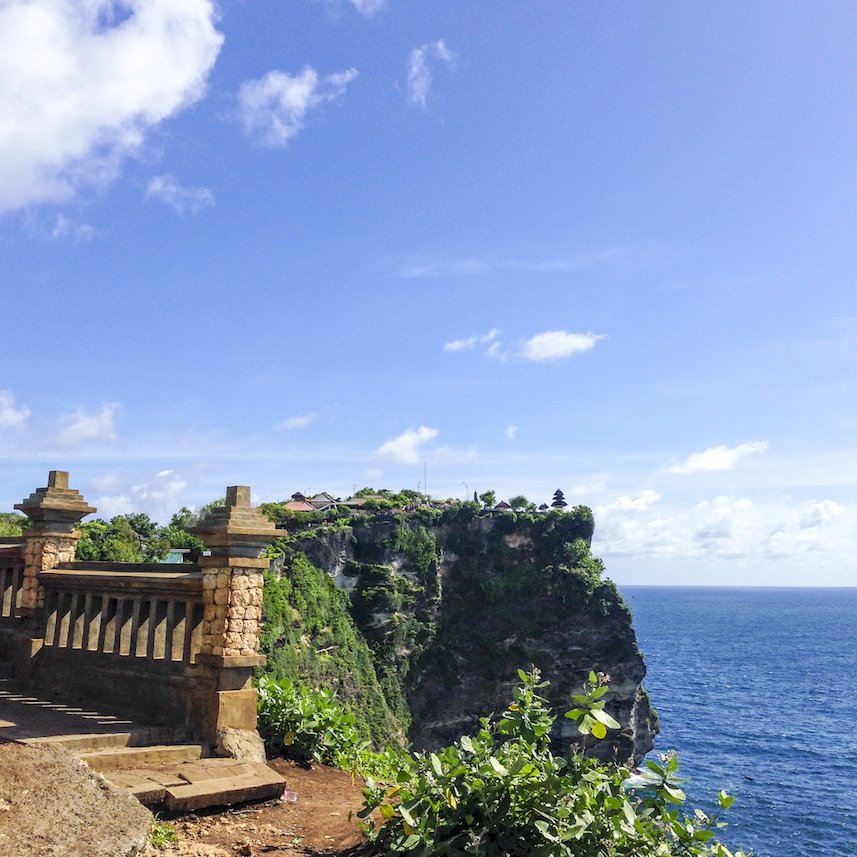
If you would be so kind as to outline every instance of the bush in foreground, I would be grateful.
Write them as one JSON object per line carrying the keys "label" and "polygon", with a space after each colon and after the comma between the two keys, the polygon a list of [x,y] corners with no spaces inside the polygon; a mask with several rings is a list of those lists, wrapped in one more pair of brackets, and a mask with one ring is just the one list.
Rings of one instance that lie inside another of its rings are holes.
{"label": "bush in foreground", "polygon": [[[497,720],[482,719],[482,730],[436,753],[399,754],[386,784],[367,779],[360,825],[368,837],[391,855],[472,855],[482,857],[658,857],[662,855],[740,857],[715,840],[715,830],[724,826],[717,815],[683,812],[685,796],[677,784],[677,759],[668,756],[661,765],[648,763],[650,778],[641,796],[628,789],[629,769],[604,765],[574,752],[567,760],[550,752],[549,737],[554,718],[545,699],[536,692],[546,686],[535,670],[528,674],[520,671],[521,685],[515,688],[514,700]],[[583,693],[573,698],[574,708],[567,715],[583,730],[599,738],[618,725],[604,710],[605,685],[593,673]],[[720,808],[727,809],[732,799],[721,791]],[[379,825],[373,817],[377,812],[384,821]]]}

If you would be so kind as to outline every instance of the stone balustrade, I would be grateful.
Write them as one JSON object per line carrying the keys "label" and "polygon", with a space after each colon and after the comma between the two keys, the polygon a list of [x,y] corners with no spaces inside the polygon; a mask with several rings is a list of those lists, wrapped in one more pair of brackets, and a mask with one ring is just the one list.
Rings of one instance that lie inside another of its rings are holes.
{"label": "stone balustrade", "polygon": [[70,489],[66,471],[51,471],[48,484],[14,507],[29,517],[31,524],[20,539],[0,539],[0,659],[10,662],[15,675],[44,688],[110,707],[143,721],[185,728],[189,738],[202,741],[224,753],[229,751],[223,736],[243,733],[260,744],[256,731],[256,694],[251,682],[253,669],[264,664],[259,647],[264,572],[269,562],[260,555],[278,534],[275,526],[251,506],[249,487],[228,487],[225,505],[213,509],[193,530],[208,548],[197,564],[182,565],[74,562],[78,533],[75,527],[84,516],[96,512],[77,491]]}

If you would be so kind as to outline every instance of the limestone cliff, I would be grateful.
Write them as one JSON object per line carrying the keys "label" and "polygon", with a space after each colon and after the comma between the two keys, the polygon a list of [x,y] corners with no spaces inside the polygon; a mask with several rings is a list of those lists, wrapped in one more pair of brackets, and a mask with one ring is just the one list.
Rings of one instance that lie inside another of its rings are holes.
{"label": "limestone cliff", "polygon": [[[469,503],[441,513],[423,509],[401,516],[381,513],[293,534],[281,543],[287,570],[292,558],[304,553],[312,565],[324,571],[347,598],[352,620],[373,653],[374,677],[386,704],[402,724],[415,747],[426,748],[448,743],[476,726],[480,717],[500,710],[508,702],[518,667],[537,666],[551,683],[549,695],[558,712],[566,711],[571,693],[580,688],[590,668],[610,675],[608,710],[624,727],[611,743],[600,745],[596,752],[624,762],[638,762],[652,746],[658,723],[641,683],[646,672],[627,609],[612,583],[601,579],[601,563],[589,553],[593,525],[590,511],[583,506],[569,512],[541,515],[481,514]],[[578,739],[574,723],[559,717],[556,738],[561,746]]]}

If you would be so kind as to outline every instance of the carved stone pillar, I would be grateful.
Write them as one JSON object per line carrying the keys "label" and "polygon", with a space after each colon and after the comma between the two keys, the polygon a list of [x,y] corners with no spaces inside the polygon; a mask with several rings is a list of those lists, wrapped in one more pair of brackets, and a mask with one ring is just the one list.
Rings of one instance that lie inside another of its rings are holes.
{"label": "carved stone pillar", "polygon": [[68,471],[50,471],[47,487],[38,489],[26,499],[13,507],[25,513],[32,523],[25,533],[24,575],[21,608],[22,615],[32,615],[44,604],[44,589],[40,582],[40,572],[56,567],[59,563],[73,560],[79,535],[74,526],[86,515],[98,511],[93,507],[89,506],[79,492],[68,487]]}
{"label": "carved stone pillar", "polygon": [[204,705],[202,736],[214,743],[218,752],[225,755],[239,755],[229,745],[231,740],[242,745],[254,740],[258,752],[263,753],[256,733],[256,693],[251,683],[252,669],[265,664],[265,657],[258,654],[263,588],[263,572],[270,560],[259,557],[265,547],[279,535],[275,526],[250,505],[250,487],[234,486],[228,488],[225,506],[214,508],[193,530],[210,551],[210,556],[201,557],[199,563],[202,571],[204,609],[201,650],[196,663],[209,670],[212,691]]}

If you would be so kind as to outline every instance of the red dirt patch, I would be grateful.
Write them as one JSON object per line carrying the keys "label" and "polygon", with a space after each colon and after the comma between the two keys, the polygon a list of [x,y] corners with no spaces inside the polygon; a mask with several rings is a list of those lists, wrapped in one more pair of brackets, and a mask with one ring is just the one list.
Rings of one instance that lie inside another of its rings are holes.
{"label": "red dirt patch", "polygon": [[276,801],[219,812],[205,812],[181,816],[171,820],[179,836],[179,843],[150,853],[172,857],[262,857],[281,857],[298,855],[338,855],[342,857],[370,857],[376,853],[365,842],[355,822],[348,821],[349,811],[358,811],[362,805],[362,781],[341,770],[320,766],[307,770],[284,760],[274,760],[268,764],[285,777],[288,791],[296,792],[298,797],[295,803]]}

